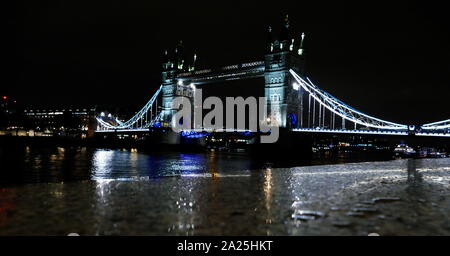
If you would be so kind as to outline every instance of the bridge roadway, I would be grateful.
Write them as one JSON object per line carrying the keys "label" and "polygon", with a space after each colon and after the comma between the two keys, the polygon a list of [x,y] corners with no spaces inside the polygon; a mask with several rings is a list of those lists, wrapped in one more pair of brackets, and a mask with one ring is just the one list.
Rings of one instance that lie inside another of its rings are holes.
{"label": "bridge roadway", "polygon": [[[341,134],[369,135],[383,135],[404,136],[413,135],[408,132],[404,131],[387,131],[379,130],[381,131],[372,130],[360,130],[338,129],[324,129],[302,128],[296,128],[290,130],[294,132],[309,133],[318,133]],[[127,129],[105,130],[97,130],[96,133],[123,133],[144,132],[148,132],[151,130],[148,128],[144,129],[140,128],[138,129]],[[217,130],[209,129],[194,129],[190,130],[186,130],[184,131],[197,132],[251,132],[250,130],[230,129],[221,129]],[[446,137],[450,138],[450,133],[426,132],[416,132],[413,136],[426,137]]]}

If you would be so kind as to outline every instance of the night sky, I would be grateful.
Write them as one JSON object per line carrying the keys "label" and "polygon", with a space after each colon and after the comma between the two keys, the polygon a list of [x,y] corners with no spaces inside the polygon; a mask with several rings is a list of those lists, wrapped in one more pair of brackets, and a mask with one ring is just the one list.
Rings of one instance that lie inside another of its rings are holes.
{"label": "night sky", "polygon": [[338,1],[329,2],[319,1],[201,1],[118,1],[114,0],[74,1],[43,1],[12,1],[6,9],[7,27],[3,41],[7,42],[3,81],[0,91],[2,95],[14,96],[21,104],[89,104],[134,106],[139,109],[151,96],[160,83],[160,68],[163,49],[173,48],[179,40],[183,40],[187,53],[197,52],[199,68],[204,68],[259,60],[263,60],[267,26],[271,24],[277,34],[285,14],[289,14],[292,34],[299,36],[302,31],[306,32],[307,74],[316,84],[350,105],[367,113],[387,120],[405,123],[423,123],[450,118],[448,99],[450,95],[450,23],[444,0],[432,4],[398,1],[381,1],[354,3]]}

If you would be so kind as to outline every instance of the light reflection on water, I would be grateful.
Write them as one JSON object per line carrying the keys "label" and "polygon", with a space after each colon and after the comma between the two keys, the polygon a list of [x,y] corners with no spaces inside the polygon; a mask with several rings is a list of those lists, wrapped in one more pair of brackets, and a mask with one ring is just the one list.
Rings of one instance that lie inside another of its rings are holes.
{"label": "light reflection on water", "polygon": [[[368,231],[384,234],[408,234],[407,225],[416,225],[417,233],[448,234],[445,221],[449,219],[450,159],[402,160],[284,168],[260,167],[253,161],[239,155],[229,155],[216,153],[202,154],[171,153],[167,154],[149,154],[137,151],[75,148],[40,150],[29,148],[23,151],[23,158],[15,168],[11,163],[10,170],[22,171],[25,182],[51,182],[0,189],[0,234],[64,234],[74,232],[84,235],[112,235],[117,234],[136,235],[248,235],[363,234]],[[376,197],[397,197],[403,200],[391,204],[386,208],[382,205],[376,205],[378,213],[360,218],[350,217],[345,214],[363,201],[369,201]],[[292,219],[294,212],[309,212],[317,213],[317,220],[300,221]],[[352,228],[337,228],[331,224],[335,220],[352,222]],[[403,223],[399,224],[398,217],[403,217]],[[341,208],[346,210],[336,211],[332,208]],[[409,219],[413,215],[420,216]]]}
{"label": "light reflection on water", "polygon": [[244,155],[209,153],[149,153],[141,152],[136,149],[128,150],[95,149],[89,148],[35,148],[27,146],[20,150],[10,151],[6,150],[0,152],[0,160],[2,164],[2,169],[9,171],[0,172],[0,184],[13,184],[70,181],[85,180],[114,179],[127,180],[144,177],[151,178],[156,178],[176,176],[202,175],[209,176],[221,175],[225,172],[230,173],[243,170],[257,169],[260,165],[259,161],[252,160]]}
{"label": "light reflection on water", "polygon": [[[99,149],[95,151],[93,158],[92,175],[92,179],[117,178],[127,179],[145,176],[154,178],[158,177],[181,176],[210,176],[217,172],[216,167],[217,162],[213,155],[180,153],[178,154],[172,153],[165,155],[152,155],[140,153],[135,150],[131,152],[126,151],[108,150]],[[236,169],[243,167],[236,165]]]}

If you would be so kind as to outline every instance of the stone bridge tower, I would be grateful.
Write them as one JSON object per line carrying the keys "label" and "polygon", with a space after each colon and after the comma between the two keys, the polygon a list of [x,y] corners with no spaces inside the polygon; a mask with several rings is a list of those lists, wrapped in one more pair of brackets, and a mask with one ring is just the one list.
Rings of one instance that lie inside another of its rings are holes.
{"label": "stone bridge tower", "polygon": [[172,103],[175,97],[180,96],[186,96],[190,98],[193,96],[189,86],[183,84],[182,80],[178,78],[178,75],[183,72],[190,71],[194,71],[196,58],[195,53],[194,56],[193,63],[188,66],[185,61],[184,47],[181,40],[174,51],[174,54],[170,54],[167,50],[164,53],[164,57],[162,67],[162,107],[161,116],[162,126],[169,127],[171,126],[172,117],[177,111],[172,107]]}
{"label": "stone bridge tower", "polygon": [[289,28],[289,21],[287,15],[285,21],[282,27],[278,38],[274,39],[272,35],[272,28],[268,27],[268,34],[266,46],[265,63],[265,70],[264,74],[265,80],[265,94],[267,105],[268,120],[271,125],[275,125],[281,127],[295,128],[300,126],[302,121],[302,112],[303,114],[302,103],[303,99],[301,91],[294,83],[296,82],[289,73],[289,69],[292,69],[300,75],[304,74],[305,57],[304,54],[304,34],[296,38],[291,36]]}
{"label": "stone bridge tower", "polygon": [[175,97],[176,85],[176,75],[177,69],[175,61],[169,54],[167,50],[165,50],[164,55],[164,60],[162,66],[162,105],[161,120],[163,126],[169,126],[171,118],[175,112],[172,108],[172,102]]}
{"label": "stone bridge tower", "polygon": [[243,73],[249,76],[259,77],[263,76],[265,80],[264,85],[268,117],[270,124],[285,128],[293,128],[301,126],[303,118],[302,113],[303,113],[302,104],[303,99],[301,90],[295,85],[295,81],[288,71],[292,69],[302,76],[304,73],[305,55],[304,48],[304,34],[297,37],[292,37],[289,28],[289,21],[287,15],[278,37],[275,40],[272,35],[272,30],[269,26],[266,50],[264,62],[253,68],[251,66],[233,65],[242,72],[236,72],[228,66],[214,71],[206,70],[208,72],[194,72],[196,57],[195,53],[192,64],[188,66],[185,60],[184,48],[181,41],[175,49],[174,54],[166,51],[164,55],[164,59],[162,67],[162,110],[161,115],[162,126],[170,127],[172,116],[176,113],[171,104],[176,96],[185,96],[192,100],[193,94],[191,86],[196,86],[191,83],[192,79],[203,80],[214,79],[222,81],[226,78],[241,79],[246,78],[246,76],[240,76],[235,74]]}

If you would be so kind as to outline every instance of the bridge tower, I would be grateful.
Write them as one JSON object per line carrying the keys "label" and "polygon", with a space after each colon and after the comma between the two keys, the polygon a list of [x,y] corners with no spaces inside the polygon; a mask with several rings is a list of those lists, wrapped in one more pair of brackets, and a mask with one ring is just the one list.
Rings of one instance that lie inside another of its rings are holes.
{"label": "bridge tower", "polygon": [[303,113],[302,105],[303,101],[302,93],[299,87],[294,82],[296,81],[289,75],[289,69],[292,69],[300,75],[304,74],[305,57],[304,46],[304,34],[296,38],[291,36],[289,28],[289,20],[287,15],[278,37],[276,40],[272,35],[272,29],[269,25],[266,45],[265,64],[265,70],[264,74],[265,80],[265,95],[267,102],[268,121],[273,125],[291,128],[300,127],[303,119],[302,113]]}
{"label": "bridge tower", "polygon": [[162,67],[162,114],[161,112],[162,125],[166,127],[170,127],[172,118],[176,111],[172,106],[172,103],[175,97],[179,96],[187,96],[192,98],[192,93],[186,95],[186,90],[187,86],[183,84],[183,81],[177,77],[180,73],[188,71],[193,71],[195,67],[196,56],[194,53],[194,59],[193,63],[189,66],[185,61],[184,47],[181,40],[175,49],[174,55],[169,55],[167,49],[164,53],[164,57]]}
{"label": "bridge tower", "polygon": [[172,108],[172,102],[175,96],[176,88],[177,84],[176,79],[177,66],[176,60],[173,56],[169,55],[168,51],[166,49],[164,53],[164,58],[162,66],[162,108],[161,117],[162,125],[166,127],[170,125],[170,121],[175,112]]}

